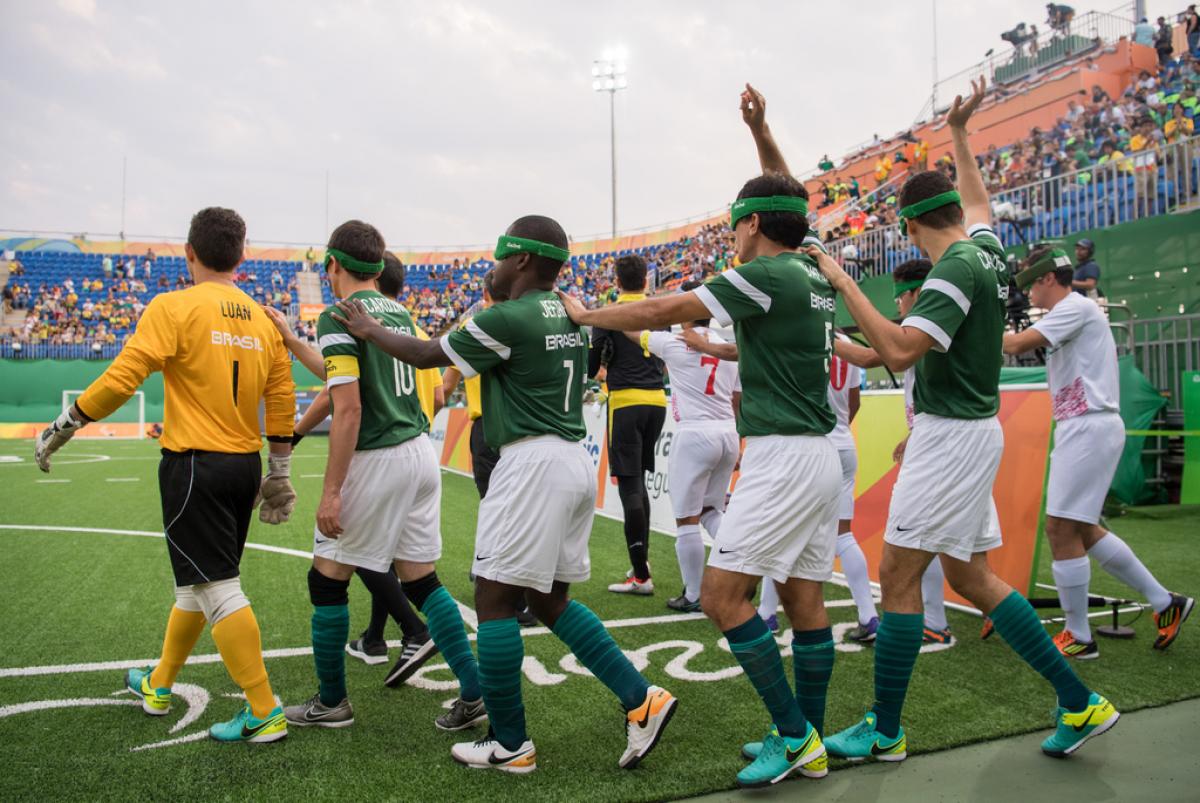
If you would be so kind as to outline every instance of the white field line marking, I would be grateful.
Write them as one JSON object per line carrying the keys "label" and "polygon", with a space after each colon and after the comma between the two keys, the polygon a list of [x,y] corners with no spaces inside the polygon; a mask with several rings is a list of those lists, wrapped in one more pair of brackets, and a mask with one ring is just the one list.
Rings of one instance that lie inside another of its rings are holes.
{"label": "white field line marking", "polygon": [[[0,668],[0,677],[19,677],[103,671],[114,671],[151,665],[158,660],[158,656],[151,658],[85,663]],[[704,618],[704,613],[689,613],[603,621],[606,630],[693,621]],[[312,655],[311,646],[263,650],[264,659],[289,658]],[[218,653],[191,655],[186,664],[191,665],[220,663],[222,659]],[[544,627],[522,628],[522,637],[551,634],[549,628]],[[854,600],[834,600],[825,602],[827,608],[851,607]],[[401,640],[388,640],[388,646],[392,648],[402,647]],[[476,641],[476,634],[468,633],[468,640]],[[853,627],[854,623],[847,623],[847,627]]]}
{"label": "white field line marking", "polygon": [[76,707],[103,706],[140,706],[142,701],[134,699],[118,699],[109,697],[107,698],[79,698],[33,701],[0,707],[0,718],[22,713],[41,710]]}
{"label": "white field line marking", "polygon": [[302,474],[299,478],[320,478],[324,476],[324,474]]}
{"label": "white field line marking", "polygon": [[118,478],[106,478],[106,482],[112,483],[129,482],[139,482],[141,478],[131,477],[122,477]]}
{"label": "white field line marking", "polygon": [[69,479],[36,479],[35,482],[39,484],[60,484],[69,483],[72,481]]}

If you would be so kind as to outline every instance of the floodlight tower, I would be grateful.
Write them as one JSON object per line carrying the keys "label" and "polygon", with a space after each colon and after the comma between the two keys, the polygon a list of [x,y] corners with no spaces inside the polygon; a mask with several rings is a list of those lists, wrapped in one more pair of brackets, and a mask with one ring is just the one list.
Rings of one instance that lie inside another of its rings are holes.
{"label": "floodlight tower", "polygon": [[604,51],[601,58],[593,61],[592,74],[593,78],[592,87],[595,92],[608,92],[610,99],[611,186],[612,218],[612,236],[615,240],[617,233],[617,188],[615,134],[615,94],[619,91],[627,88],[626,69],[626,54],[623,48],[613,48]]}

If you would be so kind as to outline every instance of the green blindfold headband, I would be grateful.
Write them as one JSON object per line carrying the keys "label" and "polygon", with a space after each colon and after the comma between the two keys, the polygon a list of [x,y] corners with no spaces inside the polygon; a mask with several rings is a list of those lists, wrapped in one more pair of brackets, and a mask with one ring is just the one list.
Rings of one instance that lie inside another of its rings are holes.
{"label": "green blindfold headband", "polygon": [[899,212],[900,218],[900,228],[902,235],[907,236],[907,221],[920,216],[930,211],[953,204],[961,204],[960,194],[954,189],[902,208]]}
{"label": "green blindfold headband", "polygon": [[324,268],[328,270],[330,262],[336,258],[339,264],[346,270],[357,273],[375,275],[382,273],[384,266],[384,261],[370,262],[359,260],[337,249],[327,248],[324,264]]}
{"label": "green blindfold headband", "polygon": [[735,228],[739,220],[753,213],[771,211],[793,212],[806,216],[808,211],[808,202],[803,198],[792,196],[770,196],[766,197],[754,197],[739,199],[732,204],[730,212],[730,229]]}
{"label": "green blindfold headband", "polygon": [[895,283],[894,290],[894,294],[893,298],[897,299],[905,293],[909,291],[919,289],[924,283],[924,279],[919,279]]}
{"label": "green blindfold headband", "polygon": [[497,262],[507,257],[522,253],[527,253],[546,257],[561,262],[565,262],[571,257],[568,249],[558,247],[551,244],[535,240],[505,235],[501,235],[498,240],[493,256]]}
{"label": "green blindfold headband", "polygon": [[1019,288],[1023,291],[1027,290],[1036,280],[1060,268],[1070,267],[1072,263],[1070,258],[1063,249],[1054,249],[1044,256],[1036,263],[1017,274],[1015,280]]}

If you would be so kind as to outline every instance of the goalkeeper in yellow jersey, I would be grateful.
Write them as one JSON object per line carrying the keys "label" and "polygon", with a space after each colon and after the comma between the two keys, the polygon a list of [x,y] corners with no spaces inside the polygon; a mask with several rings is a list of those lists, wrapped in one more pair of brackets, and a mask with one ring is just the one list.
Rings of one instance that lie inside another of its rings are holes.
{"label": "goalkeeper in yellow jersey", "polygon": [[[40,469],[49,472],[52,455],[87,423],[108,417],[124,404],[153,371],[164,373],[165,407],[159,480],[167,547],[174,574],[176,600],[169,617],[160,662],[154,667],[128,670],[126,684],[152,716],[168,714],[172,684],[208,621],[224,664],[249,701],[233,719],[213,726],[209,735],[220,741],[270,742],[286,737],[286,720],[273,695],[263,660],[259,627],[240,584],[239,565],[256,499],[261,494],[260,520],[274,525],[288,520],[296,499],[289,480],[295,397],[288,354],[275,327],[257,304],[234,284],[233,271],[243,258],[246,225],[234,210],[207,207],[192,217],[186,248],[187,266],[196,286],[156,296],[146,308],[135,331],[111,366],[37,439],[35,456]],[[265,405],[265,431],[270,447],[268,475],[261,478],[259,402]]]}

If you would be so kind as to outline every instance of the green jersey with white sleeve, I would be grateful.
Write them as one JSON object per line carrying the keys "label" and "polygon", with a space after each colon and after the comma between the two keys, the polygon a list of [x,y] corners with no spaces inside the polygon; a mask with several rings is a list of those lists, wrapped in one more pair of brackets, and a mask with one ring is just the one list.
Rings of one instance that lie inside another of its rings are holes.
{"label": "green jersey with white sleeve", "polygon": [[999,408],[999,383],[1009,275],[1004,247],[990,226],[977,223],[968,232],[970,239],[956,242],[949,247],[929,273],[916,303],[901,325],[922,330],[935,341],[934,346],[916,363],[915,412],[960,419],[980,419],[995,416]]}
{"label": "green jersey with white sleeve", "polygon": [[836,300],[829,284],[809,256],[789,251],[776,256],[760,257],[740,267],[725,271],[694,291],[720,325],[734,325],[743,395],[738,419],[738,431],[742,436],[828,434],[835,426],[836,418],[827,398]]}
{"label": "green jersey with white sleeve", "polygon": [[582,413],[582,395],[587,376],[588,339],[583,329],[570,321],[557,295],[552,291],[531,291],[518,298],[491,306],[440,340],[444,351],[467,378],[480,374],[484,429],[488,445],[496,450],[513,441],[532,436],[554,435],[576,443],[587,435]]}
{"label": "green jersey with white sleeve", "polygon": [[[377,347],[354,337],[344,326],[331,316],[338,308],[331,306],[321,313],[317,326],[318,341],[325,364],[328,386],[358,382],[362,411],[356,450],[372,450],[397,445],[428,431],[429,423],[422,409],[417,392],[416,371],[412,365],[397,360]],[[353,293],[349,298],[361,301],[369,314],[391,331],[416,337],[416,329],[407,308],[371,289]]]}

